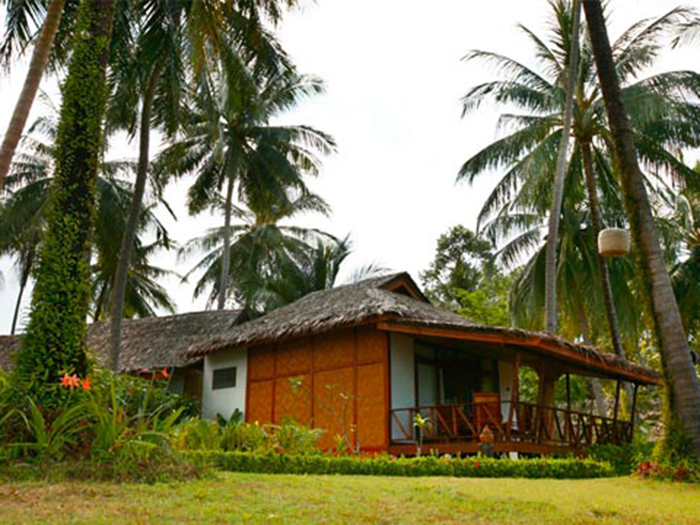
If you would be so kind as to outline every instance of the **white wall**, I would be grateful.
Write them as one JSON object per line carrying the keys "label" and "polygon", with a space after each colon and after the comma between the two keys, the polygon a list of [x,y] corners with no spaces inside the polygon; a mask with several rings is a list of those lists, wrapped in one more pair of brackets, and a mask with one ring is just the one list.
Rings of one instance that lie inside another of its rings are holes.
{"label": "white wall", "polygon": [[[390,338],[391,405],[391,409],[410,408],[415,406],[415,372],[414,345],[412,337],[391,333]],[[392,438],[399,439],[405,439],[405,435],[397,423],[392,418]],[[413,427],[413,422],[409,420],[408,413],[401,414],[401,422],[406,430],[410,432]]]}
{"label": "white wall", "polygon": [[501,411],[504,423],[507,421],[510,408],[510,404],[512,392],[513,363],[506,361],[498,361],[499,383],[499,392],[501,403]]}
{"label": "white wall", "polygon": [[[245,412],[247,375],[247,349],[240,350],[226,351],[205,357],[204,368],[202,407],[202,417],[206,419],[214,419],[218,413],[228,419],[236,409]],[[236,387],[212,390],[212,380],[213,370],[233,366],[237,367],[236,378]]]}

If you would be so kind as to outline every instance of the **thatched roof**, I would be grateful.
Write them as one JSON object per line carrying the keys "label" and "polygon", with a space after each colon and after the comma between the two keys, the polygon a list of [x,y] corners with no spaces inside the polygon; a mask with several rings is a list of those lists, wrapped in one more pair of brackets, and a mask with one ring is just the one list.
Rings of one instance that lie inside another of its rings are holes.
{"label": "thatched roof", "polygon": [[[241,311],[236,310],[226,310],[189,313],[171,316],[124,320],[122,326],[122,352],[120,360],[121,371],[132,373],[157,369],[164,367],[182,367],[196,360],[186,355],[186,350],[192,345],[206,341],[211,337],[228,333],[234,326],[242,321]],[[104,361],[109,352],[109,323],[97,323],[90,326],[88,332],[88,345],[100,361]],[[7,370],[12,366],[11,353],[19,346],[20,336],[0,336],[0,368]]]}
{"label": "thatched roof", "polygon": [[481,325],[456,314],[434,306],[427,301],[406,272],[367,280],[359,283],[313,293],[255,320],[241,324],[229,332],[203,343],[195,344],[188,353],[193,358],[236,347],[244,347],[272,343],[287,339],[329,331],[338,328],[380,322],[385,329],[400,331],[399,327],[419,327],[445,332],[445,336],[473,334],[475,339],[490,337],[516,345],[522,346],[539,353],[552,355],[566,353],[594,368],[620,371],[625,375],[643,376],[650,382],[659,375],[654,371],[591,347],[572,343],[556,336],[517,329]]}

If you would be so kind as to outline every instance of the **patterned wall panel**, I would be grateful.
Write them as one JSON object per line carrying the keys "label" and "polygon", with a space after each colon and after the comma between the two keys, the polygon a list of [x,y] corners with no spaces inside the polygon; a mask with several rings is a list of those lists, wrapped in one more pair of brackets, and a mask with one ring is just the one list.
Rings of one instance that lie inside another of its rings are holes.
{"label": "patterned wall panel", "polygon": [[361,327],[357,329],[358,363],[366,363],[382,361],[386,355],[388,344],[388,337],[386,332],[379,331],[373,326]]}
{"label": "patterned wall panel", "polygon": [[272,379],[275,374],[275,352],[274,347],[258,347],[256,348],[250,348],[248,355],[248,374],[249,380],[254,381],[265,379]]}
{"label": "patterned wall panel", "polygon": [[334,368],[353,365],[355,358],[355,331],[352,329],[345,329],[318,335],[314,339],[314,370]]}
{"label": "patterned wall panel", "polygon": [[354,435],[353,431],[355,396],[354,388],[355,380],[355,367],[349,367],[315,373],[314,381],[314,409],[315,427],[326,430],[319,441],[320,448],[332,448],[335,444],[335,436],[341,433],[341,419],[345,421],[348,437],[354,444]]}
{"label": "patterned wall panel", "polygon": [[248,402],[246,420],[251,423],[258,422],[261,424],[270,423],[272,414],[274,380],[268,380],[270,381],[251,382],[248,387]]}
{"label": "patterned wall panel", "polygon": [[280,343],[277,347],[278,356],[276,377],[285,376],[301,375],[310,372],[312,363],[312,347],[310,338],[300,338]]}
{"label": "patterned wall panel", "polygon": [[357,417],[358,437],[361,448],[378,448],[385,447],[387,443],[386,436],[387,423],[386,418],[386,411],[387,403],[385,389],[385,363],[377,363],[358,367],[358,389],[357,398],[358,412]]}
{"label": "patterned wall panel", "polygon": [[288,377],[276,379],[274,418],[274,424],[282,424],[285,418],[290,418],[295,420],[298,424],[309,426],[312,424],[312,418],[311,379],[309,375],[298,378],[302,381],[302,386],[295,391]]}

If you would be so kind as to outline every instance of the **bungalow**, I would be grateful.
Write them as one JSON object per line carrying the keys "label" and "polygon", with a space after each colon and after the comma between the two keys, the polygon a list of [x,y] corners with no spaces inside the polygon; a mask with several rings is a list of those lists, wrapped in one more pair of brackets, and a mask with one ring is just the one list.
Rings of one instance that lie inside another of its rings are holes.
{"label": "bungalow", "polygon": [[[212,336],[228,333],[233,327],[244,320],[240,310],[226,310],[189,313],[170,316],[123,320],[122,328],[122,352],[120,358],[120,368],[123,373],[148,376],[164,367],[168,369],[171,375],[169,388],[173,391],[200,399],[202,390],[202,359],[194,360],[186,356],[186,350],[193,345],[205,341]],[[109,352],[110,323],[96,323],[89,326],[87,343],[99,362],[105,362]],[[12,363],[11,355],[20,344],[20,336],[0,336],[0,369],[10,370]]]}
{"label": "bungalow", "polygon": [[[413,421],[419,413],[431,423],[424,431],[426,447],[444,453],[474,453],[479,445],[479,436],[487,425],[495,436],[494,451],[541,454],[578,451],[593,443],[620,443],[632,441],[637,387],[660,384],[660,376],[652,370],[595,349],[546,334],[481,325],[431,305],[408,274],[401,273],[315,293],[189,348],[189,359],[204,358],[203,416],[210,418],[240,410],[248,422],[280,423],[287,418],[326,430],[319,445],[330,449],[337,434],[348,436],[353,446],[366,451],[386,451],[393,454],[414,454],[419,437]],[[567,393],[571,374],[617,380],[617,394],[612,415],[607,417],[572,410],[570,399],[565,406],[555,406],[554,388],[558,378],[566,378]],[[519,392],[519,372],[523,366],[536,370],[540,382],[537,403],[522,402]],[[620,383],[626,381],[634,385],[629,419],[620,415]]]}

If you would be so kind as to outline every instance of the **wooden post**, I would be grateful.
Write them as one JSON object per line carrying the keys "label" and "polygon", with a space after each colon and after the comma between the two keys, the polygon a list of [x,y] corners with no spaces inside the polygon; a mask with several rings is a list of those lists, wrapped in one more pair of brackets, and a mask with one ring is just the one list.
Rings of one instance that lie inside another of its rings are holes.
{"label": "wooden post", "polygon": [[616,386],[615,402],[614,406],[613,421],[613,442],[618,445],[618,423],[617,425],[620,400],[621,383],[620,379],[617,379]]}
{"label": "wooden post", "polygon": [[570,373],[567,371],[565,376],[566,380],[566,397],[567,403],[566,424],[565,428],[566,428],[567,437],[570,437],[572,432],[571,409],[571,401],[570,378]]}
{"label": "wooden post", "polygon": [[634,385],[632,403],[631,401],[630,423],[631,427],[630,434],[630,443],[633,439],[634,435],[634,430],[636,415],[636,408],[637,396],[639,385],[640,384],[636,383]]}
{"label": "wooden post", "polygon": [[506,433],[508,441],[510,441],[512,428],[513,428],[513,421],[515,413],[515,404],[519,402],[519,373],[521,358],[521,353],[519,350],[516,354],[512,372],[510,398],[508,419]]}
{"label": "wooden post", "polygon": [[538,444],[541,440],[542,427],[544,423],[544,412],[543,408],[545,396],[545,380],[546,366],[544,362],[542,362],[539,367],[538,374],[538,393],[535,419],[534,438]]}

